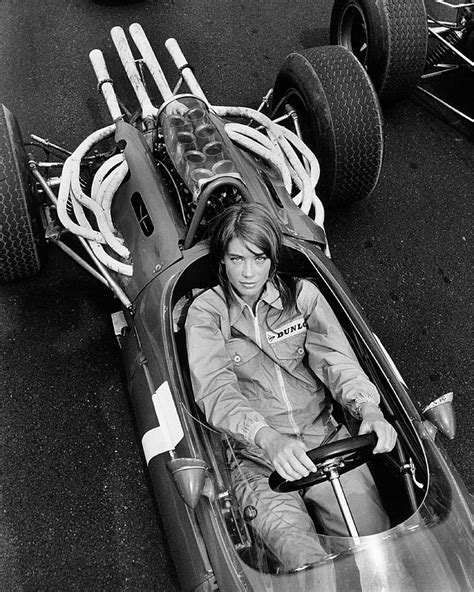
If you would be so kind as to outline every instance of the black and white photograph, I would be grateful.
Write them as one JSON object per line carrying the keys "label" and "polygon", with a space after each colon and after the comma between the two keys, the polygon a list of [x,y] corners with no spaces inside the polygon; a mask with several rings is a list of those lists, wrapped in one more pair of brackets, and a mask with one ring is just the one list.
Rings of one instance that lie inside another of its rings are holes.
{"label": "black and white photograph", "polygon": [[474,3],[457,0],[294,0],[0,0],[0,365],[2,466],[0,588],[6,592],[60,591],[329,592],[469,592],[474,586],[472,554],[473,429],[473,353]]}

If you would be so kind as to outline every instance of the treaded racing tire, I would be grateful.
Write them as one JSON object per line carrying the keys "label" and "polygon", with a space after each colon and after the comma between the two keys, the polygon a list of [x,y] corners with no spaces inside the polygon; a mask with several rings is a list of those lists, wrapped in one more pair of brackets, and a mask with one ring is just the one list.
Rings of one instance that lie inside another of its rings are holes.
{"label": "treaded racing tire", "polygon": [[330,26],[330,42],[345,47],[355,54],[367,70],[382,103],[388,103],[408,96],[422,75],[426,60],[428,32],[424,0],[335,0],[332,11]]}
{"label": "treaded racing tire", "polygon": [[17,120],[4,105],[0,105],[0,283],[6,283],[35,275],[40,271],[44,249],[43,229],[30,177],[28,161]]}
{"label": "treaded racing tire", "polygon": [[383,125],[378,98],[366,72],[353,54],[341,46],[324,46],[290,54],[284,61],[276,79],[273,92],[272,107],[275,114],[284,114],[284,102],[288,101],[298,114],[303,139],[319,160],[321,175],[315,191],[326,207],[344,206],[367,197],[375,189],[380,173],[383,156]]}

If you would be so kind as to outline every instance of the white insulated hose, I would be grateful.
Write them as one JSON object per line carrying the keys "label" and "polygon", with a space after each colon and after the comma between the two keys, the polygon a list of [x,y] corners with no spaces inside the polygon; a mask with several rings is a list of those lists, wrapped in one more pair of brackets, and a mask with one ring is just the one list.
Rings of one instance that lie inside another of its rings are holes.
{"label": "white insulated hose", "polygon": [[291,175],[283,154],[279,146],[275,146],[268,137],[257,130],[246,125],[232,122],[225,125],[225,130],[231,140],[235,143],[244,147],[258,156],[274,165],[281,174],[286,191],[290,194],[292,185]]}
{"label": "white insulated hose", "polygon": [[[123,153],[119,153],[107,159],[101,166],[94,176],[91,188],[91,198],[96,201],[103,208],[110,228],[114,230],[110,209],[113,196],[128,172],[128,166],[125,161],[125,157]],[[121,167],[121,172],[117,169]]]}
{"label": "white insulated hose", "polygon": [[85,228],[81,225],[76,224],[70,217],[67,211],[67,205],[71,189],[72,178],[74,175],[79,177],[80,163],[84,155],[96,144],[102,140],[111,136],[115,131],[115,124],[111,125],[96,131],[83,141],[79,146],[64,163],[58,197],[58,213],[61,223],[69,230],[75,234],[96,242],[105,243],[105,239],[100,233],[89,228]]}
{"label": "white insulated hose", "polygon": [[98,192],[100,187],[105,181],[109,176],[110,172],[118,166],[124,161],[125,157],[123,153],[119,153],[107,159],[100,167],[95,174],[94,177],[91,188],[91,198],[97,201],[101,204],[101,201],[98,197]]}
{"label": "white insulated hose", "polygon": [[[107,213],[99,202],[86,195],[80,187],[80,169],[82,159],[92,147],[102,140],[111,136],[115,131],[114,124],[95,132],[86,138],[64,163],[58,195],[57,208],[59,218],[64,227],[73,233],[87,240],[94,253],[103,264],[119,273],[130,276],[133,270],[132,265],[121,262],[110,256],[103,248],[103,244],[107,244],[119,257],[128,258],[130,253],[121,240],[113,234],[113,228],[109,211]],[[128,170],[125,160],[124,162],[109,174],[114,194]],[[102,196],[99,185],[98,195],[106,208],[110,210],[111,198],[104,191]],[[93,229],[85,213],[85,207],[94,214],[99,230]],[[72,220],[67,207],[69,200],[71,200],[77,222]]]}
{"label": "white insulated hose", "polygon": [[[111,216],[111,210],[112,202],[116,192],[124,180],[129,170],[127,162],[124,159],[123,162],[110,174],[105,183],[102,184],[99,190],[97,200],[101,205],[103,209],[110,227],[114,228]],[[115,251],[119,254],[119,251]]]}
{"label": "white insulated hose", "polygon": [[[264,128],[270,140],[273,144],[273,151],[275,155],[282,152],[286,159],[289,172],[296,186],[302,191],[292,199],[301,208],[304,213],[308,214],[313,205],[314,211],[314,219],[316,223],[324,227],[324,206],[315,193],[314,188],[319,178],[320,167],[316,157],[298,136],[284,127],[274,123],[271,119],[260,112],[250,108],[242,107],[213,106],[212,110],[220,117],[242,117],[256,122]],[[310,173],[308,174],[294,148],[306,158],[310,167]],[[239,137],[239,143],[244,144],[245,140]],[[250,142],[247,147],[252,150]]]}

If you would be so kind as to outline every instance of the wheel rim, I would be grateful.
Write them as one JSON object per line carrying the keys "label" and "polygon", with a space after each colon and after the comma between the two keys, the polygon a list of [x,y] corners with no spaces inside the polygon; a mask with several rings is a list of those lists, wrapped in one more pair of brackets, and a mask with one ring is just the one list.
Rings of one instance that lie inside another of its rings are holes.
{"label": "wheel rim", "polygon": [[[317,133],[311,133],[315,123],[308,112],[308,107],[301,93],[296,88],[289,88],[280,102],[278,106],[278,110],[286,103],[292,106],[295,110],[297,114],[302,132],[303,140],[318,157],[320,150],[318,139],[320,134],[319,128],[313,131]],[[294,131],[294,127],[288,124],[289,130]],[[309,133],[305,132],[309,129]]]}
{"label": "wheel rim", "polygon": [[341,16],[338,31],[338,44],[345,47],[354,54],[364,67],[367,67],[368,44],[368,36],[366,19],[362,11],[358,5],[354,4],[349,4],[344,10]]}

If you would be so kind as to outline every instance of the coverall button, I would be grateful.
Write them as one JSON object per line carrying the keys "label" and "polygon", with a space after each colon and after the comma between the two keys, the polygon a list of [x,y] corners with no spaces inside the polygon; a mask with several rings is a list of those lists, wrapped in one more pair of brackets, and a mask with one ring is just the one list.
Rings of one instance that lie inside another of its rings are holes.
{"label": "coverall button", "polygon": [[302,347],[298,347],[297,352],[300,355],[304,354],[304,348]]}
{"label": "coverall button", "polygon": [[235,361],[233,362],[239,363],[241,361],[241,357],[239,355],[235,355],[233,359]]}

